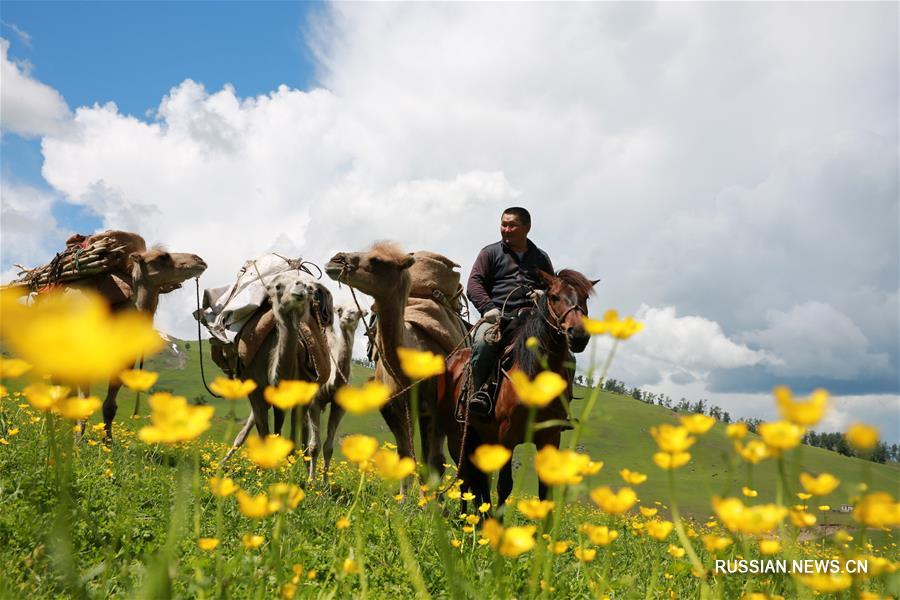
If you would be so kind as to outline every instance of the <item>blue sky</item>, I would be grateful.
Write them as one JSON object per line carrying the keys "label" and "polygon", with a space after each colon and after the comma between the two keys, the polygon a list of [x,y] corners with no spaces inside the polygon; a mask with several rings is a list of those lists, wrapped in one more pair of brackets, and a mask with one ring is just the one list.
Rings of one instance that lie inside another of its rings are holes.
{"label": "blue sky", "polygon": [[[268,93],[283,84],[296,89],[308,89],[315,77],[312,59],[302,37],[310,12],[323,8],[320,2],[68,2],[31,2],[5,1],[0,4],[3,37],[10,42],[9,57],[30,63],[33,76],[61,93],[71,109],[114,101],[120,112],[151,121],[161,98],[174,86],[190,77],[213,92],[230,83],[241,98]],[[0,153],[3,179],[50,190],[41,176],[42,158],[39,139],[29,139],[4,131]],[[53,205],[53,214],[60,226],[75,231],[92,231],[102,222],[89,208],[59,200]],[[9,268],[8,261],[0,260],[0,269]]]}

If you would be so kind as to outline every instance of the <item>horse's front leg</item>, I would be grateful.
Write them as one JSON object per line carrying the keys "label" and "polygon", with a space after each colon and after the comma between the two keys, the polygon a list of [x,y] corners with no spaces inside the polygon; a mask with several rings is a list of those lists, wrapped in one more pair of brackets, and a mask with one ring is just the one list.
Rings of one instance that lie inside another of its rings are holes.
{"label": "horse's front leg", "polygon": [[223,464],[230,459],[230,458],[245,441],[249,434],[255,423],[254,414],[251,412],[242,428],[238,433],[233,442],[232,446],[222,460]]}
{"label": "horse's front leg", "polygon": [[512,456],[509,461],[500,469],[498,476],[497,488],[498,494],[498,501],[497,508],[502,508],[505,504],[512,491],[513,487]]}
{"label": "horse's front leg", "polygon": [[104,419],[106,439],[107,443],[112,441],[112,426],[117,410],[116,398],[119,390],[122,386],[121,382],[111,380],[109,384],[107,395],[102,406],[102,411]]}
{"label": "horse's front leg", "polygon": [[[558,449],[560,445],[561,437],[561,429],[557,427],[539,430],[535,435],[535,446],[537,450],[549,445],[551,445]],[[540,501],[547,499],[549,487],[539,480],[538,492]]]}

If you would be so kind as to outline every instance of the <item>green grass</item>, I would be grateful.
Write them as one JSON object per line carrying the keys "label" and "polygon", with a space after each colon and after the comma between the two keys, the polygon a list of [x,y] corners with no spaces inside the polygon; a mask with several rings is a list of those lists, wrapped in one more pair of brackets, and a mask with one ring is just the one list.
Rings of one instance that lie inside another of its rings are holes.
{"label": "green grass", "polygon": [[[663,472],[651,461],[655,446],[648,430],[654,425],[677,422],[678,416],[674,411],[637,401],[626,395],[603,392],[582,436],[581,445],[593,458],[604,462],[604,468],[589,480],[593,484],[622,484],[618,472],[624,467],[650,475],[640,489],[643,502],[666,501],[667,490]],[[722,496],[740,495],[741,486],[748,485],[748,469],[745,463],[737,461],[722,424],[718,424],[692,448],[693,461],[678,471],[677,490],[683,512],[702,518],[710,514],[710,497],[715,494]],[[805,471],[814,474],[829,472],[840,478],[842,484],[834,493],[817,501],[817,505],[826,504],[837,510],[841,504],[847,504],[860,482],[867,480],[871,488],[896,493],[900,484],[900,467],[896,464],[879,464],[845,456],[823,449],[805,446],[798,452]],[[187,356],[186,368],[179,370],[161,370],[157,388],[173,390],[190,398],[201,396],[216,407],[219,416],[233,410],[241,423],[250,410],[247,401],[230,402],[211,397],[202,387],[197,342],[188,342],[191,348],[185,349],[185,342],[179,341],[179,347]],[[362,416],[346,415],[338,433],[364,433],[385,441],[393,441],[392,435],[379,414],[372,413]],[[758,501],[774,501],[777,470],[774,460],[767,460],[753,468],[752,487],[759,492]],[[522,490],[536,495],[537,481],[531,465],[535,448],[522,446],[515,453],[517,464],[526,466]],[[120,417],[130,416],[133,403],[133,393],[126,390],[120,394]],[[208,357],[208,345],[204,343],[204,366],[208,382],[221,373]],[[352,381],[358,385],[372,375],[370,370],[353,364]],[[787,459],[787,471],[794,485],[799,488],[797,462],[790,455]],[[207,436],[220,440],[228,424],[222,418]],[[848,523],[848,514],[828,513],[828,523]],[[591,391],[577,386],[575,396],[585,398]],[[145,367],[152,370],[160,367],[159,359],[151,359]],[[580,414],[583,400],[573,402],[574,415]],[[567,443],[571,432],[563,434],[563,448]]]}
{"label": "green grass", "polygon": [[[435,597],[496,598],[540,596],[542,543],[516,559],[502,558],[488,546],[478,545],[478,532],[464,532],[457,518],[458,501],[431,498],[420,508],[416,489],[400,503],[393,498],[399,488],[369,475],[363,483],[354,467],[337,462],[330,486],[304,480],[305,463],[261,472],[239,454],[226,471],[248,493],[259,493],[275,482],[295,482],[307,490],[298,508],[255,521],[240,514],[234,498],[216,499],[204,487],[248,410],[247,401],[231,402],[208,397],[200,382],[197,344],[192,341],[185,369],[170,369],[154,358],[145,367],[162,373],[156,387],[215,405],[214,424],[201,441],[169,448],[142,444],[134,433],[146,423],[146,400],[139,419],[130,419],[135,395],[122,391],[114,445],[108,450],[98,441],[101,433],[90,430],[88,441],[73,447],[69,425],[49,420],[14,397],[0,400],[0,478],[0,598],[163,598],[273,598],[281,595],[308,598],[405,598],[417,595],[417,585]],[[565,598],[648,598],[697,597],[701,588],[686,559],[673,558],[666,548],[680,543],[674,533],[665,541],[653,540],[631,528],[643,518],[603,516],[585,497],[599,483],[622,486],[618,471],[625,467],[649,474],[649,480],[637,488],[643,506],[668,505],[664,473],[650,461],[655,447],[648,428],[678,419],[671,411],[615,394],[602,393],[583,435],[583,450],[606,465],[595,477],[569,489],[556,538],[590,546],[577,530],[581,523],[607,524],[620,532],[619,540],[599,550],[596,561],[582,565],[569,550],[547,564],[546,596]],[[699,534],[724,531],[705,527],[712,494],[738,495],[747,481],[746,465],[736,463],[721,424],[716,426],[692,447],[693,461],[675,472],[680,506],[697,520],[688,524]],[[861,480],[897,495],[898,466],[878,465],[807,446],[787,456],[789,480],[796,486],[798,463],[809,473],[828,471],[843,480],[840,488],[823,502],[836,506],[850,500]],[[847,549],[815,534],[796,545],[789,543],[793,530],[783,540],[791,556],[816,558],[860,551],[867,540],[874,543],[868,553],[896,557],[896,533],[861,529],[844,515],[828,514],[829,522],[843,522],[856,539]],[[745,576],[710,578],[712,596],[732,599],[749,590],[791,597],[813,597],[788,576]],[[393,441],[378,413],[344,419],[340,433],[366,433],[385,441]],[[775,464],[769,459],[754,469],[755,503],[774,499]],[[858,587],[896,596],[900,590],[900,576],[896,573],[855,582]],[[520,447],[516,455],[526,495],[537,491],[531,464],[532,448]],[[721,558],[758,557],[753,540],[737,536]],[[266,542],[254,551],[242,547],[243,534],[261,534]],[[210,553],[197,547],[198,537],[218,537],[220,546]],[[351,556],[361,564],[361,574],[345,573],[344,563]],[[712,562],[696,536],[692,541],[705,565]],[[338,531],[335,522],[352,511],[350,528]],[[353,381],[361,382],[371,373],[354,365]],[[219,371],[207,360],[207,377],[211,380]],[[525,524],[523,516],[514,513],[511,523]],[[539,525],[538,534],[550,531],[550,522]],[[582,400],[575,400],[574,413],[579,414]]]}

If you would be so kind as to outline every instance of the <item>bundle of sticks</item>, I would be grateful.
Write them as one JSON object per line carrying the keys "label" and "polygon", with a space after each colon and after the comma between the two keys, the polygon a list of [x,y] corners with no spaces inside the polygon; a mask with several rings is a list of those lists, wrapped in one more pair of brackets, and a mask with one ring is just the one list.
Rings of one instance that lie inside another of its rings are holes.
{"label": "bundle of sticks", "polygon": [[113,237],[91,236],[91,238],[82,238],[82,242],[70,243],[63,252],[58,253],[49,264],[31,269],[27,269],[21,265],[14,265],[20,269],[17,279],[10,283],[10,286],[27,286],[34,291],[50,285],[74,281],[120,269],[126,265],[128,254],[134,250],[129,244]]}

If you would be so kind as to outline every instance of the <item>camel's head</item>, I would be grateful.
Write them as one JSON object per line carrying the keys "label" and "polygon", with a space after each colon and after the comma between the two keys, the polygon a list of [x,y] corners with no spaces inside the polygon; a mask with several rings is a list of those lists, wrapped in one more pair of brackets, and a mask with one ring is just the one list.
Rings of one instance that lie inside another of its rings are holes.
{"label": "camel's head", "polygon": [[132,253],[129,257],[132,263],[132,276],[133,280],[149,287],[157,289],[163,294],[179,288],[183,282],[191,278],[198,277],[206,270],[207,264],[198,255],[187,253],[171,253],[162,248],[156,247],[146,251]]}
{"label": "camel's head", "polygon": [[278,275],[268,282],[266,289],[269,299],[276,313],[283,316],[289,313],[303,314],[307,309],[315,291],[312,286],[295,272],[285,272]]}
{"label": "camel's head", "polygon": [[548,320],[566,336],[570,349],[576,353],[584,351],[589,341],[590,337],[583,326],[582,317],[588,314],[587,301],[589,296],[593,294],[593,286],[600,280],[592,281],[579,272],[572,270],[564,269],[555,276],[542,271],[538,273],[548,286],[545,295]]}
{"label": "camel's head", "polygon": [[402,251],[396,244],[389,242],[379,242],[369,252],[337,253],[325,266],[325,272],[334,280],[354,287],[367,294],[375,296],[400,294],[405,288],[408,294],[409,278],[408,269],[416,261],[413,256]]}
{"label": "camel's head", "polygon": [[335,313],[338,318],[338,325],[341,331],[351,334],[354,334],[358,326],[359,322],[367,317],[368,312],[365,308],[361,310],[356,307],[355,303],[344,303],[335,308]]}

